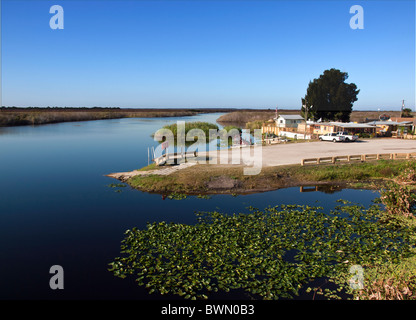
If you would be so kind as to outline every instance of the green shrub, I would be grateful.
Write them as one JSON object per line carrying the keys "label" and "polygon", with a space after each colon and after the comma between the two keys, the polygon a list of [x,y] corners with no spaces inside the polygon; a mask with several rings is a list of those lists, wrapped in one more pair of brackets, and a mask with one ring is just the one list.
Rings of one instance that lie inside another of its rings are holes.
{"label": "green shrub", "polygon": [[[201,138],[206,142],[210,142],[210,136],[209,132],[211,129],[216,130],[220,129],[219,128],[216,124],[214,124],[206,122],[185,122],[185,138],[189,131],[193,129],[198,129],[202,130],[203,134],[204,135],[198,136],[199,135],[194,136],[194,141],[185,141],[186,144],[192,144],[196,141]],[[178,128],[177,123],[173,124],[164,126],[163,129],[165,129],[169,130],[173,133],[174,137],[174,142],[176,146],[177,142]]]}

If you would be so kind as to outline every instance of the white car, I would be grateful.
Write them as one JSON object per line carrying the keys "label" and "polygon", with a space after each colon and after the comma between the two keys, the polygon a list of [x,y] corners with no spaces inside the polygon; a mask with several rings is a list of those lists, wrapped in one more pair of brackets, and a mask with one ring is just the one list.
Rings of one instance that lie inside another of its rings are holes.
{"label": "white car", "polygon": [[327,133],[327,134],[319,136],[319,140],[324,141],[340,142],[345,141],[345,137],[337,134],[338,133]]}
{"label": "white car", "polygon": [[338,137],[339,136],[343,136],[345,137],[345,141],[347,142],[351,141],[355,141],[358,140],[358,136],[356,135],[349,134],[348,132],[344,131],[339,131],[341,132],[337,132]]}

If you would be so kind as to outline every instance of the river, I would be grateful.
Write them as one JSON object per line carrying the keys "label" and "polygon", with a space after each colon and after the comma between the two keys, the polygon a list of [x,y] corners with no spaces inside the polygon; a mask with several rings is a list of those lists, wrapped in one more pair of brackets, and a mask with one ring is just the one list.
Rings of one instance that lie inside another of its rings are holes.
{"label": "river", "polygon": [[[109,184],[119,182],[104,175],[113,172],[129,171],[148,165],[147,147],[158,146],[150,135],[164,125],[172,123],[178,120],[214,122],[221,114],[205,114],[193,117],[141,119],[135,118],[63,123],[46,125],[0,128],[0,241],[1,252],[0,275],[0,299],[163,299],[158,295],[149,295],[145,289],[136,285],[133,278],[119,279],[107,270],[109,263],[120,254],[120,242],[124,236],[124,231],[133,227],[144,228],[147,222],[166,221],[191,224],[196,222],[195,211],[246,212],[249,205],[259,208],[281,204],[303,204],[324,206],[327,210],[335,206],[338,199],[344,199],[368,205],[378,195],[368,190],[344,190],[333,193],[315,192],[299,192],[299,188],[289,188],[269,192],[241,196],[219,195],[206,199],[190,197],[184,200],[163,200],[160,195],[144,193],[130,188],[109,188]],[[54,265],[61,265],[64,271],[64,290],[53,290],[49,287],[50,269]]]}

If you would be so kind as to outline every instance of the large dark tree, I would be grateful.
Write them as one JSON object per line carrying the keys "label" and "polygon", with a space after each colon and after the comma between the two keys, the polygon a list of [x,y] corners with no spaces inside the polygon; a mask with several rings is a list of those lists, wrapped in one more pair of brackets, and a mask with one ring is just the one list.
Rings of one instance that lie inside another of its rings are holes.
{"label": "large dark tree", "polygon": [[349,121],[352,110],[353,103],[357,100],[357,96],[360,90],[357,90],[357,86],[353,83],[347,84],[345,82],[348,77],[348,73],[333,68],[329,70],[325,70],[323,74],[317,79],[315,79],[309,83],[306,96],[302,100],[302,114],[309,119],[318,120],[318,119],[327,120],[332,120],[345,122]]}

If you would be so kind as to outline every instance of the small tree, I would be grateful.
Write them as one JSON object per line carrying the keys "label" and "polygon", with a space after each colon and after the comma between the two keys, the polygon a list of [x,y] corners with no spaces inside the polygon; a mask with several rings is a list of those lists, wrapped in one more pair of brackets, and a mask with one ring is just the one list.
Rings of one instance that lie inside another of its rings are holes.
{"label": "small tree", "polygon": [[405,108],[402,110],[401,117],[406,118],[411,118],[413,117],[412,110],[409,108]]}
{"label": "small tree", "polygon": [[304,117],[307,115],[307,117],[316,120],[321,118],[324,120],[333,120],[346,122],[349,121],[352,110],[353,103],[357,100],[357,96],[360,91],[354,83],[348,84],[345,82],[348,77],[348,73],[333,68],[325,71],[319,78],[309,82],[306,95],[302,100],[303,105],[301,111]]}

